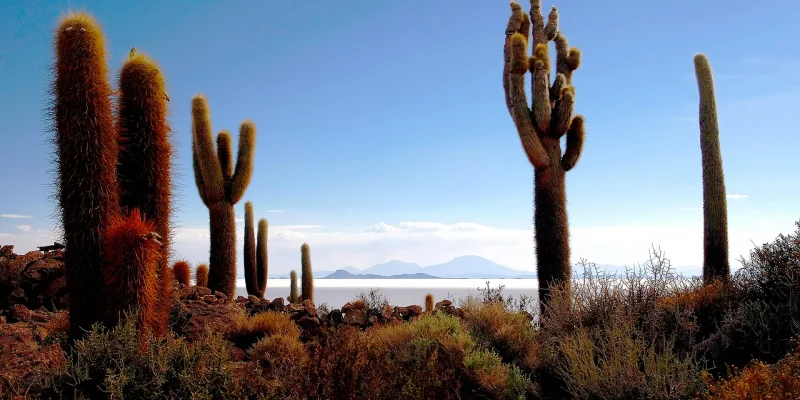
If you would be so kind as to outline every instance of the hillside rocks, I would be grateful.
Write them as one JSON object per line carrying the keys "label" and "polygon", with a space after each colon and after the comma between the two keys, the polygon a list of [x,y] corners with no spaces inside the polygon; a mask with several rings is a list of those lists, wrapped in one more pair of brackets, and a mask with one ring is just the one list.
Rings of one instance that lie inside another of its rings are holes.
{"label": "hillside rocks", "polygon": [[50,310],[66,309],[69,304],[63,260],[63,251],[59,250],[46,253],[39,251],[32,251],[22,255],[14,254],[12,245],[0,246],[0,309],[7,309],[14,305],[19,304],[31,309],[43,308]]}
{"label": "hillside rocks", "polygon": [[53,340],[54,335],[63,334],[67,328],[65,311],[57,313],[42,311],[33,311],[20,304],[16,304],[9,310],[3,310],[7,315],[0,317],[0,374],[0,382],[13,387],[26,385],[31,377],[53,375],[66,365],[66,359],[63,351],[57,340]]}

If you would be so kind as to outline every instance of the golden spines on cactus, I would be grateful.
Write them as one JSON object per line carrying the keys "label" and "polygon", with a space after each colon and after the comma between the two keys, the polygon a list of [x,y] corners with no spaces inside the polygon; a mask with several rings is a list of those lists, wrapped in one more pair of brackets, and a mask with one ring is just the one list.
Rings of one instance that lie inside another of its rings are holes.
{"label": "golden spines on cactus", "polygon": [[300,303],[300,297],[298,293],[297,274],[295,270],[290,271],[290,293],[288,299],[289,302],[293,304]]}
{"label": "golden spines on cactus", "polygon": [[[572,84],[573,71],[579,67],[581,55],[577,48],[570,48],[565,35],[558,28],[559,15],[555,6],[551,9],[546,22],[542,13],[540,0],[531,0],[530,27],[521,26],[523,12],[519,4],[511,3],[511,14],[505,33],[503,83],[508,109],[517,129],[523,149],[534,168],[534,221],[537,265],[542,305],[549,299],[549,285],[561,283],[568,285],[571,275],[568,223],[566,205],[565,172],[574,167],[581,156],[585,134],[583,118],[579,116],[574,116],[575,90]],[[523,38],[530,31],[532,39],[532,55],[527,62],[531,78],[532,104],[528,104],[525,86],[525,71],[521,71],[521,60],[526,58],[527,43],[521,44]],[[551,75],[551,64],[548,45],[549,40],[555,42],[556,73],[554,80]],[[567,151],[562,155],[560,138],[567,134]]]}
{"label": "golden spines on cactus", "polygon": [[125,312],[138,312],[138,327],[145,343],[147,335],[160,335],[164,333],[161,326],[165,311],[160,307],[162,294],[157,269],[164,252],[162,238],[154,231],[155,225],[143,218],[138,209],[134,209],[128,217],[116,216],[111,219],[107,228],[103,232],[106,263],[103,276],[103,297],[100,303],[106,310],[103,314],[106,327],[111,328],[117,324]]}
{"label": "golden spines on cactus", "polygon": [[314,300],[314,288],[313,275],[311,263],[310,246],[305,242],[301,247],[302,285],[302,294],[301,300],[310,300],[313,304]]}
{"label": "golden spines on cactus", "polygon": [[111,100],[112,90],[106,78],[107,74],[105,43],[102,30],[93,17],[84,12],[66,14],[61,20],[54,37],[55,62],[53,66],[54,79],[51,89],[52,96],[51,117],[57,161],[57,194],[66,250],[65,263],[70,301],[70,338],[80,338],[96,322],[100,320],[102,302],[100,298],[102,273],[105,263],[101,231],[119,213],[119,192],[115,171],[118,154],[117,134],[114,125]]}
{"label": "golden spines on cactus", "polygon": [[268,221],[263,218],[259,220],[257,234],[257,241],[256,256],[258,288],[259,288],[260,297],[265,297],[268,275]]}
{"label": "golden spines on cactus", "polygon": [[202,263],[197,266],[195,273],[195,285],[199,287],[208,287],[208,271],[209,273],[208,264]]}
{"label": "golden spines on cactus", "polygon": [[245,203],[244,251],[244,270],[247,294],[259,297],[263,296],[259,292],[259,284],[257,275],[255,234],[253,205],[249,201]]}
{"label": "golden spines on cactus", "polygon": [[184,260],[180,260],[173,264],[172,271],[173,279],[177,282],[185,286],[189,286],[191,277],[191,268],[189,263]]}
{"label": "golden spines on cactus", "polygon": [[728,254],[727,202],[719,135],[713,75],[710,63],[706,56],[698,53],[694,58],[695,71],[699,94],[699,119],[702,162],[703,195],[704,235],[704,252],[703,275],[704,283],[709,284],[716,280],[728,281],[730,274],[730,270]]}
{"label": "golden spines on cactus", "polygon": [[255,125],[250,121],[245,119],[240,128],[238,155],[235,167],[231,175],[230,159],[232,158],[229,136],[226,132],[221,133],[217,140],[218,146],[215,150],[209,111],[206,99],[200,94],[192,99],[192,130],[193,164],[195,179],[201,199],[209,209],[210,219],[210,253],[209,288],[226,294],[230,298],[234,297],[236,286],[236,233],[234,206],[242,197],[252,177],[253,159],[255,144]]}
{"label": "golden spines on cactus", "polygon": [[428,293],[425,297],[425,310],[423,310],[427,313],[429,313],[433,312],[434,308],[434,298],[432,294]]}

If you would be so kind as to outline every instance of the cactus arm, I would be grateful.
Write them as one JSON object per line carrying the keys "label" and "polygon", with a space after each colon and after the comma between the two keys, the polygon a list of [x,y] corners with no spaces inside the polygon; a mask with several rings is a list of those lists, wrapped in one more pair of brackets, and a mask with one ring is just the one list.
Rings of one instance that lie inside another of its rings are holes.
{"label": "cactus arm", "polygon": [[[533,44],[534,47],[540,44],[547,44],[548,39],[546,33],[544,18],[541,12],[541,0],[531,0],[530,2],[531,6],[529,11],[532,28]],[[557,23],[557,17],[554,23]]]}
{"label": "cactus arm", "polygon": [[206,206],[210,205],[205,195],[205,184],[202,177],[202,173],[200,169],[197,153],[196,140],[194,135],[192,135],[192,140],[191,144],[192,148],[192,161],[195,180],[196,185],[200,196],[202,201]]}
{"label": "cactus arm", "polygon": [[204,191],[206,202],[211,204],[225,200],[224,183],[219,159],[215,153],[214,144],[211,132],[210,114],[206,100],[203,96],[199,95],[193,98],[192,103],[192,134],[195,142],[194,151],[194,156],[196,157],[201,174],[203,185],[197,189]]}
{"label": "cactus arm", "polygon": [[553,114],[549,131],[549,134],[553,137],[559,138],[565,134],[566,134],[570,126],[570,123],[574,107],[574,87],[570,86],[566,86],[561,89],[561,93],[558,101],[553,109]]}
{"label": "cactus arm", "polygon": [[562,32],[558,32],[554,40],[557,55],[556,64],[556,72],[565,76],[567,84],[571,84],[573,71],[574,71],[580,66],[581,58],[581,54],[579,49],[575,47],[570,48],[566,37]]}
{"label": "cactus arm", "polygon": [[524,75],[527,71],[526,40],[522,34],[514,33],[506,38],[505,50],[504,83],[508,108],[519,134],[522,145],[532,165],[536,168],[545,168],[550,165],[550,160],[536,133],[531,120],[530,111],[528,107],[524,84]]}
{"label": "cactus arm", "polygon": [[253,169],[253,161],[255,146],[256,129],[252,121],[247,120],[241,124],[237,159],[235,170],[228,193],[228,201],[232,204],[237,203],[241,198],[245,192],[251,180]]}
{"label": "cactus arm", "polygon": [[582,153],[585,138],[584,123],[584,119],[582,115],[576,115],[573,119],[567,132],[566,151],[561,161],[563,169],[567,171],[571,170],[577,163]]}
{"label": "cactus arm", "polygon": [[233,174],[232,146],[230,133],[226,130],[221,130],[217,137],[217,154],[220,164],[223,178],[226,182],[230,180]]}
{"label": "cactus arm", "polygon": [[566,77],[562,74],[557,74],[555,79],[550,89],[550,95],[551,107],[555,107],[555,102],[560,99],[562,94],[561,89],[566,86]]}
{"label": "cactus arm", "polygon": [[532,109],[533,121],[538,133],[542,134],[547,131],[551,121],[552,113],[551,105],[549,97],[549,67],[550,63],[548,53],[548,49],[546,44],[540,44],[535,47],[533,56],[530,61],[530,69],[533,77],[532,90]]}

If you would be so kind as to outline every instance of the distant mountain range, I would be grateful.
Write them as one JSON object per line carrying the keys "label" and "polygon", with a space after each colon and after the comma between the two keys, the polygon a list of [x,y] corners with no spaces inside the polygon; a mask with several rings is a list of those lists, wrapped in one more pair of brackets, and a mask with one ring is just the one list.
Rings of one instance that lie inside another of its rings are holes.
{"label": "distant mountain range", "polygon": [[[417,279],[460,278],[486,279],[495,278],[536,279],[537,275],[532,271],[522,271],[506,267],[480,256],[468,255],[457,257],[446,263],[423,267],[417,264],[395,260],[375,265],[369,268],[362,270],[349,266],[334,271],[328,270],[313,271],[316,279]],[[597,270],[609,273],[625,273],[625,266],[597,264]],[[288,279],[289,273],[276,275],[270,275],[270,279]],[[580,275],[583,271],[574,268],[572,273]],[[240,275],[238,279],[244,279]]]}

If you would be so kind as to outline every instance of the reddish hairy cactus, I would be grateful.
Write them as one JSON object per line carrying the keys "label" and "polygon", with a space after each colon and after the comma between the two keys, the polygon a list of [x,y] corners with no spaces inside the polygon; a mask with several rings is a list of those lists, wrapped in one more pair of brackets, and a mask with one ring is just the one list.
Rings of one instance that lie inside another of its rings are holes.
{"label": "reddish hairy cactus", "polygon": [[208,287],[208,265],[204,263],[200,263],[197,267],[195,274],[196,286],[203,287]]}
{"label": "reddish hairy cactus", "polygon": [[175,281],[184,285],[185,286],[189,286],[191,277],[190,264],[186,261],[182,260],[177,262],[173,265],[172,270],[173,277]]}
{"label": "reddish hairy cactus", "polygon": [[160,235],[154,232],[154,224],[144,219],[138,210],[133,210],[128,217],[119,216],[113,217],[103,235],[106,263],[103,273],[103,299],[101,303],[104,308],[103,317],[106,327],[112,327],[117,324],[124,313],[138,311],[138,328],[144,338],[149,334],[158,335],[163,333],[161,326],[164,319],[164,311],[160,306],[161,291],[157,269],[164,250]]}
{"label": "reddish hairy cactus", "polygon": [[64,258],[70,298],[70,338],[75,339],[82,337],[101,316],[102,269],[105,263],[101,231],[105,230],[107,223],[119,213],[118,183],[115,175],[118,153],[118,142],[113,120],[111,98],[112,91],[106,79],[107,72],[105,44],[101,28],[92,16],[83,12],[66,14],[58,26],[55,38],[56,61],[54,67],[55,78],[52,86],[53,102],[51,112],[57,158],[57,193],[66,249]]}

